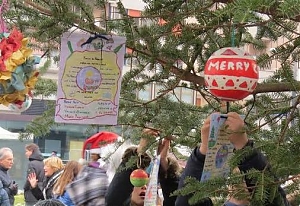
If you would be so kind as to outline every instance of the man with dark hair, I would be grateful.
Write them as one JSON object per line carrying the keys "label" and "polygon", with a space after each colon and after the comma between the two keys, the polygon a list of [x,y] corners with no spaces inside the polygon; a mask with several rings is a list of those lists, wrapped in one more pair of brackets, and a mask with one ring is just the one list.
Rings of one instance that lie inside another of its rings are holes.
{"label": "man with dark hair", "polygon": [[8,173],[8,170],[12,168],[13,164],[13,153],[11,149],[6,147],[4,147],[0,149],[0,181],[1,181],[3,185],[3,189],[7,192],[11,206],[15,205],[14,204],[14,197],[18,192],[18,186],[10,177]]}
{"label": "man with dark hair", "polygon": [[57,151],[52,151],[51,156],[57,156]]}
{"label": "man with dark hair", "polygon": [[[30,173],[35,173],[37,177],[38,181],[38,185],[41,190],[43,187],[43,181],[45,176],[44,173],[44,169],[43,156],[40,151],[39,146],[33,143],[32,143],[25,145],[25,156],[29,159],[27,171],[27,178]],[[38,201],[32,193],[31,187],[29,182],[26,177],[26,181],[24,187],[24,197],[26,205],[27,206],[31,206],[33,205]]]}

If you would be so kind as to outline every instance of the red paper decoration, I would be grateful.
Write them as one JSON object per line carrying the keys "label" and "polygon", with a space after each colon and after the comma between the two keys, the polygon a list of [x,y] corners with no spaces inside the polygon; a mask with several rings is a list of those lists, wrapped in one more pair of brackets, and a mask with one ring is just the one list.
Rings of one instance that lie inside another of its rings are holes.
{"label": "red paper decoration", "polygon": [[232,47],[227,47],[216,51],[208,60],[205,66],[204,74],[205,84],[212,94],[222,100],[228,101],[232,101],[241,100],[246,97],[253,92],[257,85],[259,75],[258,72],[258,67],[254,58],[250,55],[244,51],[238,48]]}

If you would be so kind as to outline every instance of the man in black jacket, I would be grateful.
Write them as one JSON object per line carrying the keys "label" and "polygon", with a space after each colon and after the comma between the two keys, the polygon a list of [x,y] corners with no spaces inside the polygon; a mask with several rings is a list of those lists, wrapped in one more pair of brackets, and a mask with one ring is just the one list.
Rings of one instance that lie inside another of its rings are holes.
{"label": "man in black jacket", "polygon": [[[238,132],[243,130],[244,126],[244,122],[242,118],[237,113],[231,112],[227,114],[227,118],[224,123],[227,127],[228,130],[233,131],[229,136],[229,140],[233,145],[236,150],[241,150],[246,148],[244,147],[249,147],[253,148],[252,154],[243,160],[241,164],[237,166],[240,172],[245,173],[251,169],[255,169],[261,171],[265,170],[269,166],[265,156],[259,151],[253,147],[253,143],[250,139],[249,141],[246,132]],[[196,178],[200,180],[204,166],[205,158],[208,148],[208,144],[210,124],[210,117],[208,117],[205,122],[201,129],[201,143],[200,147],[195,148],[188,160],[187,164],[180,179],[179,185],[179,189],[184,187],[184,181],[186,177],[192,177]],[[278,197],[274,198],[273,202],[267,202],[263,205],[270,206],[282,206],[280,205],[288,206],[289,204],[286,198],[285,192],[283,190],[279,185],[278,188]],[[192,196],[178,196],[176,202],[175,206],[189,206],[188,199]],[[194,206],[212,206],[213,204],[210,198],[208,197]],[[245,176],[245,182],[248,188],[249,194],[254,191],[251,188],[256,184],[250,179]],[[223,205],[239,205],[229,201],[228,201]]]}
{"label": "man in black jacket", "polygon": [[8,194],[11,206],[15,205],[14,204],[14,197],[18,192],[18,186],[10,177],[8,173],[8,170],[12,168],[13,164],[13,153],[11,149],[6,147],[4,147],[0,149],[0,181],[2,182],[3,186],[3,187],[7,193]]}
{"label": "man in black jacket", "polygon": [[[26,156],[29,160],[27,172],[27,176],[31,173],[35,173],[37,177],[38,181],[38,185],[41,190],[42,190],[44,177],[45,177],[44,172],[44,165],[43,160],[44,158],[39,149],[38,145],[34,144],[35,143],[30,143],[25,146],[25,154]],[[26,181],[24,187],[24,197],[26,205],[27,206],[32,206],[38,201],[34,196],[32,193],[29,181],[28,181],[26,177]]]}

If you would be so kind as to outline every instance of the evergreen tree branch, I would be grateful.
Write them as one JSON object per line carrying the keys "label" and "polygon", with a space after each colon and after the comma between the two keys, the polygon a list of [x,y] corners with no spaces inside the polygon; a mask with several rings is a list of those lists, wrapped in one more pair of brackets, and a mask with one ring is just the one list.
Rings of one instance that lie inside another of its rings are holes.
{"label": "evergreen tree branch", "polygon": [[[281,3],[280,1],[276,1],[276,5],[275,3],[269,8],[261,8],[263,9],[256,11],[262,14],[273,16],[276,16],[278,18],[287,18],[287,15],[282,14],[278,9]],[[220,3],[229,4],[234,2],[236,0],[213,0],[214,3]],[[300,15],[296,15],[296,16],[288,18],[293,21],[300,22]]]}
{"label": "evergreen tree branch", "polygon": [[[266,83],[258,84],[257,88],[253,91],[253,95],[254,94],[273,92],[277,92],[296,91],[300,91],[300,82],[292,82],[294,83],[286,82],[281,82],[279,83]],[[177,76],[181,76],[180,77],[182,80],[191,82],[196,84],[200,86],[204,86],[205,84],[203,76],[199,76],[178,68],[175,66],[171,66],[170,68],[170,72],[171,72]],[[134,47],[127,45],[127,48],[144,55],[149,57],[156,56],[156,61],[161,64],[164,65],[168,65],[167,61],[154,55],[146,49],[138,49]],[[95,25],[88,25],[92,27],[88,29],[84,29],[85,22],[79,19],[75,19],[75,20],[74,24],[81,25],[77,27],[79,28],[94,33],[95,31],[98,32],[103,32],[103,29],[100,28]],[[26,3],[31,6],[45,15],[50,16],[52,15],[50,10],[45,9],[45,8],[38,5],[29,0],[25,0],[25,4]],[[228,0],[214,0],[215,3],[230,3],[234,1]],[[299,23],[300,21],[300,15],[299,17]]]}

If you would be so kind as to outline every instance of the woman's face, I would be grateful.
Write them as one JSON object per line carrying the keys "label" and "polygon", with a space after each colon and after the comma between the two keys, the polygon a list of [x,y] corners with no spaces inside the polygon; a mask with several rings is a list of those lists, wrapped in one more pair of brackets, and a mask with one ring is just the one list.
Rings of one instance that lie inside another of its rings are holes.
{"label": "woman's face", "polygon": [[49,165],[46,165],[45,163],[44,168],[44,172],[46,177],[49,177],[53,175],[55,171],[54,168]]}
{"label": "woman's face", "polygon": [[142,187],[134,187],[131,197],[131,202],[135,204],[137,206],[142,206],[144,205],[144,201],[147,187],[146,185]]}
{"label": "woman's face", "polygon": [[95,153],[92,153],[91,156],[91,161],[97,161],[100,157],[100,155]]}
{"label": "woman's face", "polygon": [[32,154],[34,152],[27,149],[25,149],[25,155],[28,159]]}

